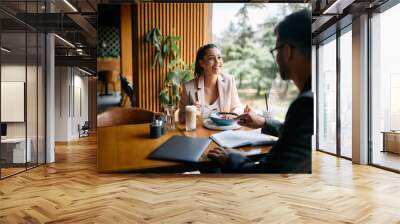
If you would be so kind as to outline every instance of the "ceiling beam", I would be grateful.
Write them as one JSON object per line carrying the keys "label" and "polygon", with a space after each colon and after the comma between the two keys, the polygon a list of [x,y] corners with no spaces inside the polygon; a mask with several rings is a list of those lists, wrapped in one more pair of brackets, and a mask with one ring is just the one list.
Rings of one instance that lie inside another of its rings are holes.
{"label": "ceiling beam", "polygon": [[72,20],[79,26],[80,26],[85,33],[89,38],[86,38],[86,40],[90,46],[96,46],[96,38],[97,30],[88,22],[86,18],[79,14],[68,14],[67,16]]}
{"label": "ceiling beam", "polygon": [[323,10],[322,14],[342,14],[344,9],[346,8],[354,2],[356,0],[337,0],[333,2]]}
{"label": "ceiling beam", "polygon": [[97,60],[95,57],[87,56],[55,56],[55,65],[58,66],[73,66],[86,67],[94,71],[96,71],[97,64]]}

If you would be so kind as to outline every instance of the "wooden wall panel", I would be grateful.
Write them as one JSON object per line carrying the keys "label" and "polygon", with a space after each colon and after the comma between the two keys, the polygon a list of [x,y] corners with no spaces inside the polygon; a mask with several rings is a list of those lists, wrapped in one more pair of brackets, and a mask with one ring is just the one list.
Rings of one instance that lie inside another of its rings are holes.
{"label": "wooden wall panel", "polygon": [[131,83],[132,83],[132,24],[131,5],[127,4],[123,4],[125,5],[121,5],[121,32],[120,30],[121,36],[121,71],[124,76],[126,76],[127,80]]}
{"label": "wooden wall panel", "polygon": [[88,118],[90,125],[90,131],[92,132],[96,132],[97,130],[97,84],[97,77],[89,77],[88,82]]}
{"label": "wooden wall panel", "polygon": [[[205,3],[140,3],[133,6],[133,63],[133,83],[136,89],[137,102],[137,106],[154,111],[161,111],[158,95],[161,89],[167,73],[167,65],[162,68],[158,66],[154,69],[152,69],[153,58],[155,51],[151,43],[145,42],[144,36],[151,28],[159,27],[163,35],[173,34],[180,35],[182,39],[179,43],[181,50],[181,55],[186,64],[190,64],[194,63],[196,52],[199,47],[209,42],[209,4]],[[168,58],[164,63],[168,64]]]}

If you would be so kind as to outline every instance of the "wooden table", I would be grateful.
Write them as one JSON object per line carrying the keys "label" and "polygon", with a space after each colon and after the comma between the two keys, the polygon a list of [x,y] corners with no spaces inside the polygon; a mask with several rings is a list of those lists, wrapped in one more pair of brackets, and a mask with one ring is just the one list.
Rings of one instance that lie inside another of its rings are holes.
{"label": "wooden table", "polygon": [[[147,156],[155,149],[174,135],[194,137],[209,137],[211,134],[219,132],[204,128],[201,124],[197,124],[197,130],[188,132],[183,130],[184,126],[181,124],[177,125],[177,130],[168,132],[157,139],[153,139],[149,137],[149,123],[145,124],[125,125],[98,128],[97,133],[97,167],[99,172],[115,172],[124,171],[147,172],[182,172],[186,171],[197,170],[201,167],[216,165],[215,163],[206,157],[207,152],[209,149],[217,146],[213,141],[210,145],[202,157],[200,162],[195,164],[147,159]],[[265,153],[270,150],[270,146],[259,147]],[[243,147],[242,150],[249,150],[255,147]]]}
{"label": "wooden table", "polygon": [[381,152],[390,152],[400,154],[400,131],[384,131],[380,133],[383,133],[383,151]]}

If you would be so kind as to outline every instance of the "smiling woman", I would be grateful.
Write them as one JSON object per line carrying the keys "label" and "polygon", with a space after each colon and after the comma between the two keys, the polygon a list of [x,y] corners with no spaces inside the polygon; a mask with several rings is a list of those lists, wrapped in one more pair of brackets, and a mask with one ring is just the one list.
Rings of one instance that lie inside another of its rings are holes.
{"label": "smiling woman", "polygon": [[199,49],[196,55],[195,68],[195,74],[196,78],[185,83],[181,96],[181,100],[179,116],[179,119],[182,123],[185,119],[183,107],[192,103],[197,106],[199,113],[203,119],[209,117],[210,114],[215,111],[226,112],[235,112],[239,113],[243,112],[243,108],[241,104],[237,93],[236,84],[234,78],[230,75],[223,73],[223,61],[221,52],[215,44],[206,44]]}

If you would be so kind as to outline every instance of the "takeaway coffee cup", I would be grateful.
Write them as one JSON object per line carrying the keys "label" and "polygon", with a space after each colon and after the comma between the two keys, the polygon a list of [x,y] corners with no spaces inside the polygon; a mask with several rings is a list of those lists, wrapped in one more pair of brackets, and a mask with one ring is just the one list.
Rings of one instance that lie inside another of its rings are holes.
{"label": "takeaway coffee cup", "polygon": [[196,106],[192,105],[189,105],[185,107],[185,113],[186,127],[186,131],[191,131],[196,129]]}

